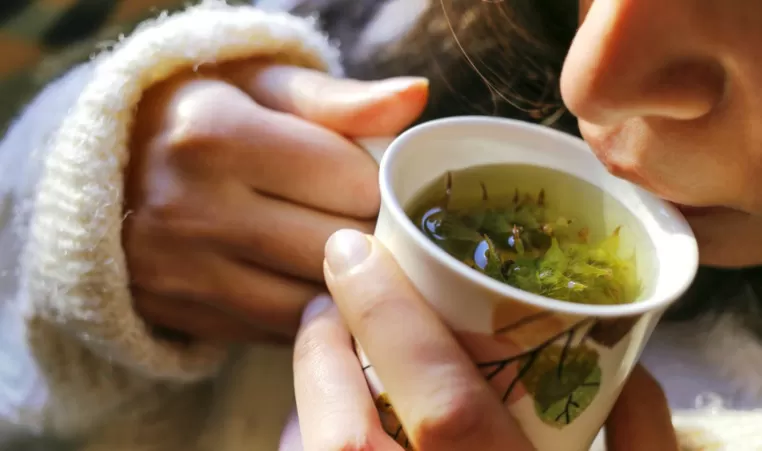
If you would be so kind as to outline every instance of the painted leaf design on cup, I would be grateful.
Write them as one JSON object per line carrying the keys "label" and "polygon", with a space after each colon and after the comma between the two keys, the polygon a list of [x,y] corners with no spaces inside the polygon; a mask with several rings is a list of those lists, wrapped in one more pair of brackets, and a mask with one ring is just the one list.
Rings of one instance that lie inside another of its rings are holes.
{"label": "painted leaf design on cup", "polygon": [[520,347],[504,338],[498,339],[490,334],[461,331],[457,335],[459,342],[477,364],[479,370],[501,397],[505,404],[510,405],[516,402],[527,394],[521,385],[518,370],[521,359]]}
{"label": "painted leaf design on cup", "polygon": [[598,387],[600,386],[601,372],[599,367],[597,367],[589,376],[584,385],[580,386],[574,393],[565,399],[553,405],[543,413],[538,413],[543,421],[558,428],[561,428],[571,423],[583,413],[593,402],[598,392]]}
{"label": "painted leaf design on cup", "polygon": [[588,336],[593,342],[610,349],[614,347],[622,341],[632,330],[639,320],[641,316],[631,316],[633,317],[613,318],[599,318],[589,331]]}
{"label": "painted leaf design on cup", "polygon": [[580,322],[580,318],[542,310],[536,307],[516,301],[508,299],[495,305],[492,320],[493,335],[499,340],[504,340],[515,344],[520,352],[532,350],[547,344],[548,340],[557,336],[561,336]]}
{"label": "painted leaf design on cup", "polygon": [[[600,387],[601,373],[598,363],[599,356],[596,350],[585,343],[588,334],[597,321],[592,318],[573,317],[542,310],[516,301],[497,304],[493,314],[493,341],[506,344],[504,348],[483,341],[478,351],[473,349],[479,340],[474,340],[470,351],[482,372],[501,393],[504,402],[510,405],[528,394],[533,399],[537,413],[542,421],[555,427],[562,427],[574,421],[593,401]],[[574,340],[581,332],[586,338]],[[613,339],[621,340],[618,334]]]}
{"label": "painted leaf design on cup", "polygon": [[566,345],[555,344],[545,347],[536,354],[529,355],[522,363],[522,382],[526,390],[533,398],[538,416],[547,424],[559,428],[569,424],[582,414],[595,398],[600,387],[601,373],[598,363],[599,356],[597,350],[585,345],[571,346],[567,343]]}

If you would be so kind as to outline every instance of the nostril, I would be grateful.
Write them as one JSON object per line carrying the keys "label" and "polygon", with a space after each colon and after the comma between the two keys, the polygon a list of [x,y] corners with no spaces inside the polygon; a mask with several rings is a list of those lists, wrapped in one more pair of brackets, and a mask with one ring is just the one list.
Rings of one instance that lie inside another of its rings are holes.
{"label": "nostril", "polygon": [[724,97],[726,85],[726,73],[722,66],[712,61],[687,61],[668,65],[663,69],[658,71],[647,81],[642,90],[641,110],[639,116],[656,116],[679,120],[694,120],[707,115],[714,110]]}
{"label": "nostril", "polygon": [[638,71],[624,67],[597,68],[594,73],[570,70],[562,78],[562,94],[568,109],[580,119],[599,125],[615,125],[637,117],[654,117],[684,121],[698,119],[711,113],[722,101],[726,87],[726,72],[722,66],[712,61],[698,61],[692,60],[671,62],[652,69]]}

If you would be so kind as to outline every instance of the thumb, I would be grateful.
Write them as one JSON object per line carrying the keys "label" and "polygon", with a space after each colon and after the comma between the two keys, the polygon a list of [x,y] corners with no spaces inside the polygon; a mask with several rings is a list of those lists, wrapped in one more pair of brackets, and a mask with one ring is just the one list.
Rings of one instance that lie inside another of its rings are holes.
{"label": "thumb", "polygon": [[273,110],[292,114],[351,138],[396,135],[409,126],[419,117],[426,105],[428,94],[428,80],[418,77],[401,77],[371,82],[334,78],[324,73],[294,66],[236,63],[224,69],[226,77],[247,93],[258,103]]}

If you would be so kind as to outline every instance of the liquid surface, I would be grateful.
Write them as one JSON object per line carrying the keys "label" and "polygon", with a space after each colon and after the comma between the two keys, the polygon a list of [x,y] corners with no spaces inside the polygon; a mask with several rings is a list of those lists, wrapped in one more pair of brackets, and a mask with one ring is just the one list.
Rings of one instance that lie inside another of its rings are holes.
{"label": "liquid surface", "polygon": [[645,274],[653,262],[638,262],[635,257],[635,246],[641,259],[652,257],[652,249],[642,230],[628,230],[637,224],[622,206],[593,185],[557,171],[525,165],[492,165],[474,167],[445,174],[421,191],[409,205],[408,214],[419,229],[435,244],[466,265],[494,279],[523,290],[558,300],[588,304],[620,304],[634,302],[644,292],[638,269],[643,267]]}

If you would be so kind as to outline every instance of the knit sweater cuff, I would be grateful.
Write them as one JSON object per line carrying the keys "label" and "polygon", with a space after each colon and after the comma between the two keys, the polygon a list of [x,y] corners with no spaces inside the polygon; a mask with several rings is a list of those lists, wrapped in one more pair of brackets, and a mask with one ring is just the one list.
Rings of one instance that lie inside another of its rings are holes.
{"label": "knit sweater cuff", "polygon": [[182,381],[191,381],[209,375],[226,355],[225,349],[202,343],[183,347],[154,338],[133,309],[125,257],[121,242],[125,169],[129,156],[127,147],[135,108],[147,88],[179,72],[201,64],[256,57],[322,70],[339,75],[338,53],[313,27],[313,23],[284,14],[267,13],[248,6],[232,7],[219,0],[207,0],[176,15],[164,15],[139,27],[135,33],[95,59],[92,78],[52,139],[35,200],[22,268],[22,276],[32,337],[36,327],[48,328],[51,324],[62,334],[74,337],[95,354],[109,362],[126,367],[149,378]]}

